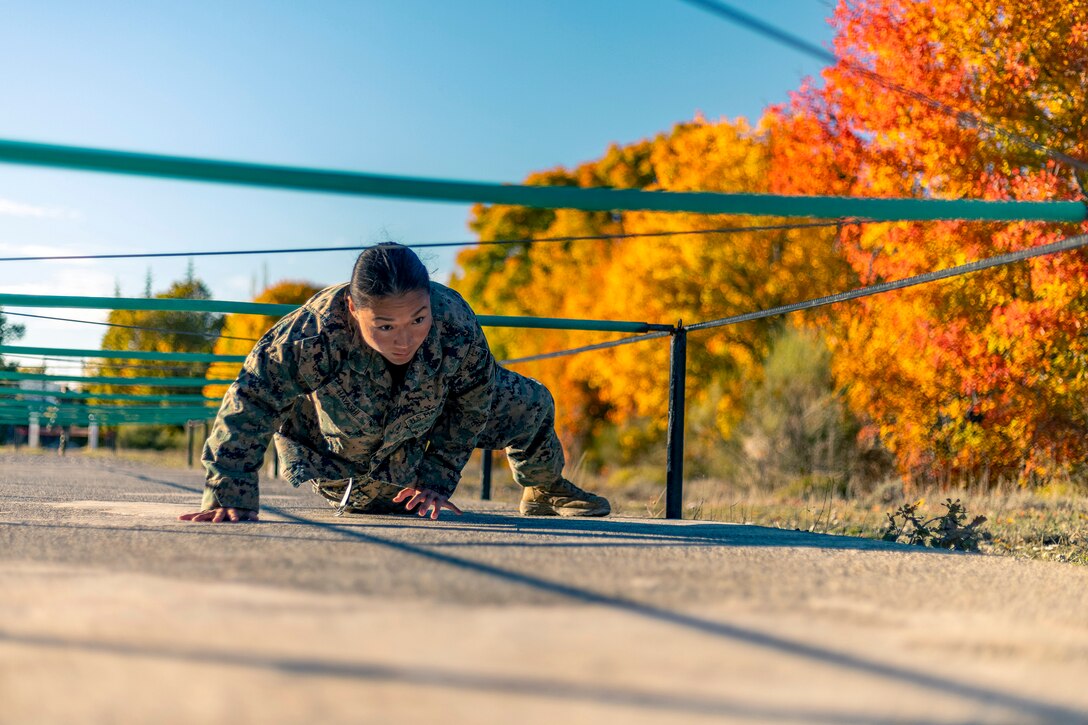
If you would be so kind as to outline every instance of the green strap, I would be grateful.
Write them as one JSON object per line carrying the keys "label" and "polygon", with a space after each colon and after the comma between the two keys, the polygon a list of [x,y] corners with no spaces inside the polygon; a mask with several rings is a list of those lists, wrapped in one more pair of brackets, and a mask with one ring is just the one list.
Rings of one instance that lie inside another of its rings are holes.
{"label": "green strap", "polygon": [[148,402],[157,401],[179,403],[183,402],[194,403],[213,402],[219,404],[222,398],[197,395],[147,395],[104,393],[90,393],[80,392],[39,390],[7,387],[0,387],[0,397],[23,396],[30,398],[53,398],[65,400],[92,400],[130,402]]}
{"label": "green strap", "polygon": [[186,362],[216,362],[239,363],[244,362],[245,355],[228,355],[205,353],[107,350],[54,348],[0,345],[0,354],[21,355],[31,355],[111,359]]}
{"label": "green strap", "polygon": [[216,379],[173,377],[132,377],[80,376],[76,375],[58,374],[24,373],[8,371],[0,371],[0,380],[18,380],[61,381],[118,385],[141,385],[165,387],[202,387],[208,385],[230,385],[235,379]]}
{"label": "green strap", "polygon": [[794,217],[840,218],[855,217],[878,221],[937,220],[1042,221],[1076,222],[1086,220],[1086,207],[1078,202],[1056,201],[1048,202],[920,199],[887,199],[650,191],[631,189],[532,186],[417,178],[257,164],[56,145],[0,140],[0,161],[37,166],[317,192],[455,202],[478,202],[544,208],[566,208],[588,210],[639,210]]}
{"label": "green strap", "polygon": [[[5,294],[0,293],[0,306],[97,309],[166,311],[255,314],[279,317],[297,309],[298,305],[209,300],[176,299],[172,298],[129,298]],[[481,326],[538,329],[559,329],[593,331],[608,331],[637,333],[655,330],[670,330],[670,326],[641,322],[478,315],[477,319]]]}

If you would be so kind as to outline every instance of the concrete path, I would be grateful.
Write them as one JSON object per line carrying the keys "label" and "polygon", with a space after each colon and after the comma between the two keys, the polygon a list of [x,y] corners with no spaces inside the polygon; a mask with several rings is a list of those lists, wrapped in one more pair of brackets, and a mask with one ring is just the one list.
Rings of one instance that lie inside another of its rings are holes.
{"label": "concrete path", "polygon": [[197,507],[200,475],[103,460],[0,455],[0,723],[57,723],[564,723],[758,722],[763,723],[1086,723],[1088,714],[1088,568],[946,553],[862,540],[729,524],[625,519],[581,520],[523,519],[508,507],[461,500],[468,514],[434,523],[411,517],[334,517],[321,499],[276,481],[268,485],[260,524],[212,525],[177,522],[176,515]]}

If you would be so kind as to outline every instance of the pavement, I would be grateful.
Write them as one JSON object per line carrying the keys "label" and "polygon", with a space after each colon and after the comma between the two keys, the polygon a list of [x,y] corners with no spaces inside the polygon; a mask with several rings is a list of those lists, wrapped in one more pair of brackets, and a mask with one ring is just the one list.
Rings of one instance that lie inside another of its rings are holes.
{"label": "pavement", "polygon": [[198,507],[202,478],[197,472],[163,469],[112,459],[0,454],[0,723],[556,723],[1088,723],[1088,567],[935,551],[862,539],[723,523],[614,518],[592,520],[521,518],[513,504],[458,500],[467,514],[432,522],[415,517],[335,516],[321,498],[278,481],[264,483],[262,521],[254,524],[191,524],[175,518]]}

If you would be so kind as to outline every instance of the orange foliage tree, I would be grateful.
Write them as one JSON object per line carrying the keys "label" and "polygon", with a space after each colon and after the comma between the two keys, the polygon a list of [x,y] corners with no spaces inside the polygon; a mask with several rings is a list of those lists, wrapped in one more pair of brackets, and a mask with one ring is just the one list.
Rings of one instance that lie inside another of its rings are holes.
{"label": "orange foliage tree", "polygon": [[[215,345],[213,353],[227,355],[245,355],[249,353],[255,342],[277,322],[279,318],[274,316],[242,314],[231,314],[226,316],[221,335]],[[321,289],[307,281],[285,280],[269,286],[254,298],[253,302],[273,304],[302,304]],[[237,376],[241,369],[241,363],[214,362],[208,368],[207,377],[212,378],[231,379]],[[203,388],[204,396],[221,398],[227,390],[227,385],[210,385]]]}
{"label": "orange foliage tree", "polygon": [[[823,71],[823,85],[807,85],[767,120],[771,139],[770,190],[781,193],[1041,200],[1081,198],[1074,174],[1035,148],[880,85],[863,67],[890,81],[1073,157],[1088,159],[1088,1],[1054,3],[1031,0],[841,0],[833,16],[837,64]],[[905,476],[924,480],[1011,478],[1024,482],[1069,471],[1088,460],[1085,313],[1088,309],[1088,257],[1073,252],[851,303],[833,313],[834,370],[854,409],[872,421],[867,431],[893,451]],[[844,256],[865,283],[896,278],[1053,241],[1085,230],[1079,225],[934,223],[870,225],[843,238]]]}
{"label": "orange foliage tree", "polygon": [[[477,205],[470,224],[482,241],[520,239],[540,241],[474,247],[460,253],[453,283],[481,313],[647,321],[668,324],[706,320],[790,302],[827,289],[849,286],[852,274],[833,249],[834,231],[809,229],[687,234],[691,231],[782,223],[782,219],[647,212],[608,213]],[[526,183],[680,191],[767,192],[771,156],[766,129],[753,129],[743,120],[711,123],[697,118],[651,140],[610,148],[602,158],[569,170],[560,168],[528,176]],[[607,424],[619,425],[621,449],[635,452],[662,435],[667,403],[669,346],[667,340],[654,340],[553,360],[517,365],[518,370],[544,381],[557,397],[560,431],[566,442],[582,448]],[[757,379],[773,333],[782,321],[765,320],[694,335],[689,348],[689,400],[715,408],[715,434],[728,437],[741,416],[747,385]],[[517,358],[622,336],[599,333],[492,329],[487,333],[498,358]],[[675,236],[555,241],[548,239],[616,234],[653,234],[677,231]]]}

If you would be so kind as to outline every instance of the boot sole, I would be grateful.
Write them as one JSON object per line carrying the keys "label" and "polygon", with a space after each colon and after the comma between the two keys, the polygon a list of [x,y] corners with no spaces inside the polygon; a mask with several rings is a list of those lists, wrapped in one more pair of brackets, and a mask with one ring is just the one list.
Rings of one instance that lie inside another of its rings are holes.
{"label": "boot sole", "polygon": [[609,505],[592,509],[582,509],[563,507],[557,508],[548,504],[536,503],[527,504],[523,503],[518,507],[522,516],[551,516],[574,517],[602,517],[610,514],[611,510]]}

